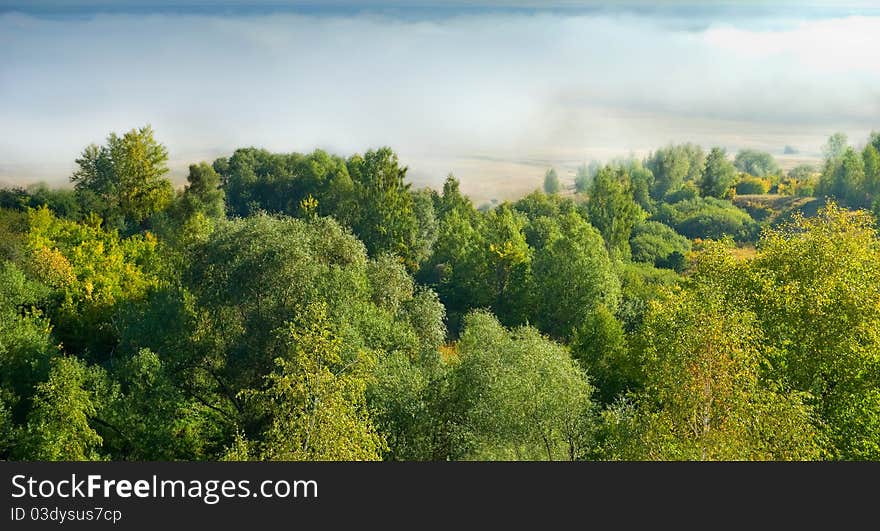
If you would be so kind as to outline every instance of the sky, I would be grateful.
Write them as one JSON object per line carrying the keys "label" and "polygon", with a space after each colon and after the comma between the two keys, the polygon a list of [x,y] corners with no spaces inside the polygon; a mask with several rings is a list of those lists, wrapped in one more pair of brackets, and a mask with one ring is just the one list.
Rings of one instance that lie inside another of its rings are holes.
{"label": "sky", "polygon": [[[398,153],[415,185],[437,186],[450,171],[462,180],[462,188],[479,199],[507,198],[540,186],[544,171],[552,165],[566,180],[582,162],[646,153],[667,143],[689,141],[728,149],[758,148],[779,156],[784,166],[817,157],[828,134],[843,130],[856,145],[880,125],[880,7],[877,2],[695,2],[506,1],[462,2],[348,1],[326,2],[146,1],[0,0],[0,184],[66,183],[80,151],[90,143],[102,143],[108,134],[150,124],[169,151],[173,179],[182,182],[188,164],[231,154],[236,147],[255,146],[281,152],[323,149],[343,156],[388,144]],[[797,156],[781,157],[786,144],[800,150]]]}

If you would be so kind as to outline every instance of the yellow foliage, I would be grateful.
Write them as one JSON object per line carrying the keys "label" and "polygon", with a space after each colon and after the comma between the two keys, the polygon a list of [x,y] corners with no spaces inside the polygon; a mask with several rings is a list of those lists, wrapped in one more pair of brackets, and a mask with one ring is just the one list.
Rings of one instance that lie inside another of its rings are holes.
{"label": "yellow foliage", "polygon": [[54,287],[62,287],[71,285],[76,282],[76,276],[73,267],[63,254],[55,248],[51,248],[41,245],[32,251],[31,256],[31,269],[34,275],[39,279]]}

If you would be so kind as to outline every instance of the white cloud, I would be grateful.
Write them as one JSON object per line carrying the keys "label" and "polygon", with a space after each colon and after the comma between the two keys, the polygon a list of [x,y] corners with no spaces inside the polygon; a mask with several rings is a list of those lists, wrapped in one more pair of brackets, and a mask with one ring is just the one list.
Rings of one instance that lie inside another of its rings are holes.
{"label": "white cloud", "polygon": [[516,171],[542,173],[531,164],[500,170],[462,161],[473,155],[516,161],[535,159],[565,166],[590,157],[645,150],[672,141],[779,149],[788,142],[816,151],[826,135],[842,128],[855,139],[880,123],[880,65],[873,56],[880,47],[880,17],[775,21],[774,25],[711,23],[697,31],[636,15],[493,14],[416,20],[371,16],[306,16],[296,15],[215,17],[192,15],[102,15],[80,18],[48,19],[10,14],[0,15],[0,178],[66,178],[77,154],[88,142],[100,142],[106,134],[151,122],[179,166],[250,144],[286,151],[323,147],[344,154],[386,144],[397,149],[416,177],[441,179],[447,170],[462,168],[462,179],[478,179],[481,171],[516,177]]}

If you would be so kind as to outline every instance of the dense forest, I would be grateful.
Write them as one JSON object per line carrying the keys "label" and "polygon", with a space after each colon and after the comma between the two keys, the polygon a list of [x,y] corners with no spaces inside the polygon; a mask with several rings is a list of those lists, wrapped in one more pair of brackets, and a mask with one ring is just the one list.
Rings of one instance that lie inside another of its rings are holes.
{"label": "dense forest", "polygon": [[513,202],[474,205],[450,174],[440,190],[413,188],[395,153],[386,147],[344,158],[324,152],[278,154],[247,147],[209,163],[192,164],[184,188],[175,189],[168,177],[167,150],[146,126],[84,148],[68,189],[37,186],[0,190],[0,459],[18,460],[880,460],[880,238],[875,214],[880,213],[880,134],[875,133],[857,150],[841,133],[830,136],[821,167],[799,166],[784,172],[768,153],[670,144],[644,157],[583,165],[570,185],[549,168],[541,190]]}

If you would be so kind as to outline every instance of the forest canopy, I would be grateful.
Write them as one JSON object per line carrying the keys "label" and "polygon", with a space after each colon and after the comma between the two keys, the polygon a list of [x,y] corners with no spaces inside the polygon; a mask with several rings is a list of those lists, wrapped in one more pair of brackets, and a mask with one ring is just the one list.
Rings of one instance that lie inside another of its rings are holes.
{"label": "forest canopy", "polygon": [[[396,153],[388,146],[342,157],[319,150],[305,154],[242,148],[226,157],[191,164],[184,187],[175,190],[168,176],[168,151],[147,125],[84,148],[68,188],[37,187],[0,189],[0,460],[880,460],[880,136],[875,132],[860,149],[838,133],[830,138],[821,168],[799,166],[785,173],[770,154],[688,144],[663,146],[646,157],[583,165],[570,187],[552,167],[543,174],[542,191],[478,210],[451,174],[440,189],[414,189]],[[795,205],[783,213],[771,205]]]}

